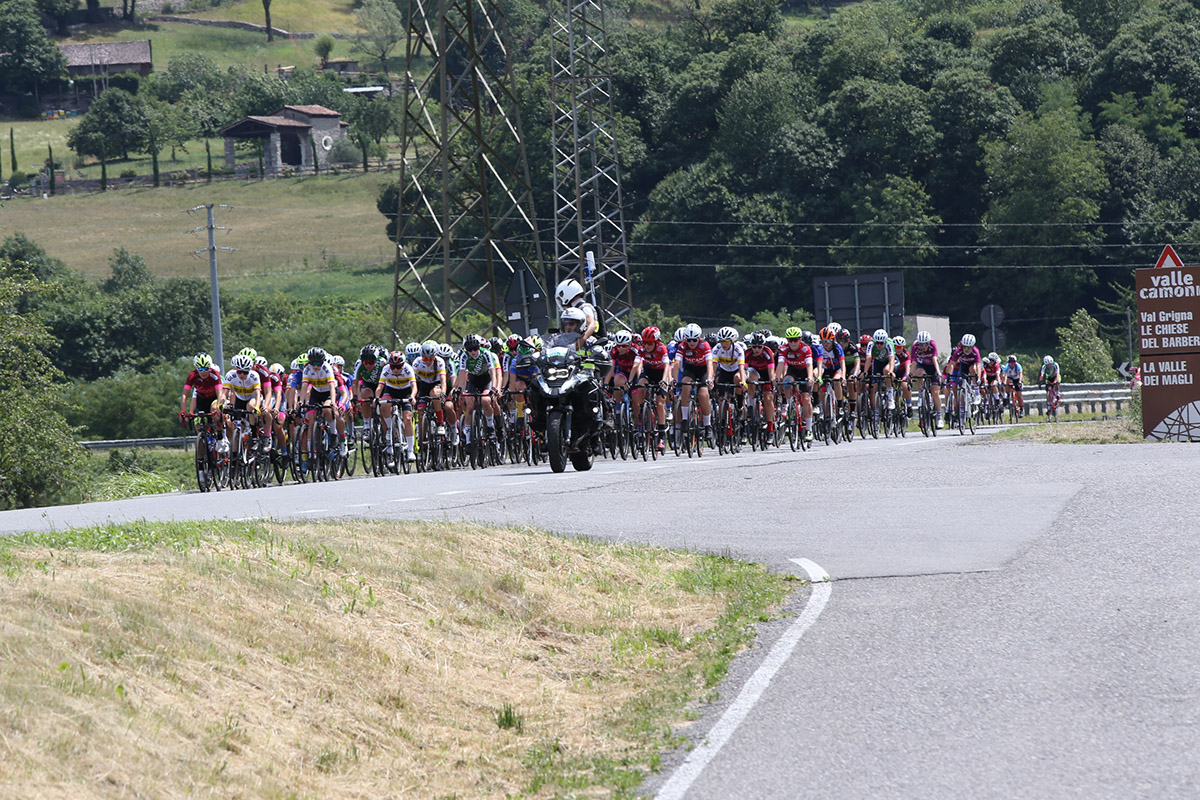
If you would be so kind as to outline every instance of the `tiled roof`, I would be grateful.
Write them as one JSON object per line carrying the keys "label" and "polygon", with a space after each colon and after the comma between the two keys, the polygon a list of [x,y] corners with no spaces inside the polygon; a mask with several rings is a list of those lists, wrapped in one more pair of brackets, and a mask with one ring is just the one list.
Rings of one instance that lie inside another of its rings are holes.
{"label": "tiled roof", "polygon": [[268,116],[250,116],[246,118],[252,120],[275,127],[284,127],[305,129],[312,128],[309,124],[281,116],[272,115]]}
{"label": "tiled roof", "polygon": [[340,116],[339,112],[330,109],[319,105],[290,105],[282,107],[284,109],[295,111],[311,117],[336,117]]}
{"label": "tiled roof", "polygon": [[137,40],[139,41],[72,44],[58,45],[66,60],[69,67],[88,67],[94,65],[139,64],[152,62],[150,40]]}

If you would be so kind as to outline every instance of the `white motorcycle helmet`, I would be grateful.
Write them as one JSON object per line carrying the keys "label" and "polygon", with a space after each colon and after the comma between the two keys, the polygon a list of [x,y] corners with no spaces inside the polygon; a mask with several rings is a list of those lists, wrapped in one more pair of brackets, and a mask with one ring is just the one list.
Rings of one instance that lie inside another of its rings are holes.
{"label": "white motorcycle helmet", "polygon": [[583,287],[576,279],[567,279],[560,282],[556,289],[556,298],[560,306],[566,306],[573,300],[584,293]]}

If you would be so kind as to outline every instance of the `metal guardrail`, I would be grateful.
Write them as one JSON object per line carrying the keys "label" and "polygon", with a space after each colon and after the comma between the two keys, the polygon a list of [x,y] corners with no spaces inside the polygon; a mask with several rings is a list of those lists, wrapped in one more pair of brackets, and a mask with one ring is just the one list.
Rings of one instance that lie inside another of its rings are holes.
{"label": "metal guardrail", "polygon": [[189,436],[181,436],[179,437],[149,438],[137,439],[85,441],[80,443],[85,449],[94,450],[100,450],[124,448],[149,447],[182,447],[186,449],[193,443],[195,437]]}
{"label": "metal guardrail", "polygon": [[[1110,405],[1115,412],[1119,412],[1131,402],[1131,390],[1129,382],[1120,382],[1060,384],[1060,407],[1064,413],[1075,412],[1109,413]],[[1028,413],[1034,413],[1045,416],[1046,411],[1046,391],[1041,389],[1031,389],[1027,386],[1022,396]]]}

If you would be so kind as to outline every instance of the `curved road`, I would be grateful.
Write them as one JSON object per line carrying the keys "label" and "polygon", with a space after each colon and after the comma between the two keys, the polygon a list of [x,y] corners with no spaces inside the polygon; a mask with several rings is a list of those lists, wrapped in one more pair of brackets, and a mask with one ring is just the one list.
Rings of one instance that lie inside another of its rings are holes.
{"label": "curved road", "polygon": [[1200,527],[1195,514],[1200,449],[1179,445],[1051,446],[945,436],[816,447],[810,454],[777,453],[636,462],[598,462],[593,471],[552,476],[545,468],[508,467],[202,495],[195,492],[104,503],[0,513],[0,532],[91,524],[108,520],[228,517],[445,519],[533,525],[556,532],[733,554],[805,576],[827,573],[832,579],[794,597],[790,616],[764,627],[756,647],[737,660],[721,695],[692,729],[698,748],[671,754],[642,791],[670,798],[1112,797],[1191,798],[1200,795]]}

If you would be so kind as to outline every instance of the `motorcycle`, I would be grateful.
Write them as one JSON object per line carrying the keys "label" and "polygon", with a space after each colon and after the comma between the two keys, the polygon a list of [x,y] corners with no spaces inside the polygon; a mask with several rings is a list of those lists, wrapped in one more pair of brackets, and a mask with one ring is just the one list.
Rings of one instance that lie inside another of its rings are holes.
{"label": "motorcycle", "polygon": [[600,342],[589,340],[588,347],[582,354],[560,340],[537,356],[529,356],[539,371],[529,385],[529,400],[534,428],[542,432],[547,448],[552,472],[559,473],[565,471],[568,460],[577,471],[586,471],[592,468],[594,456],[603,453],[600,378],[611,364]]}

